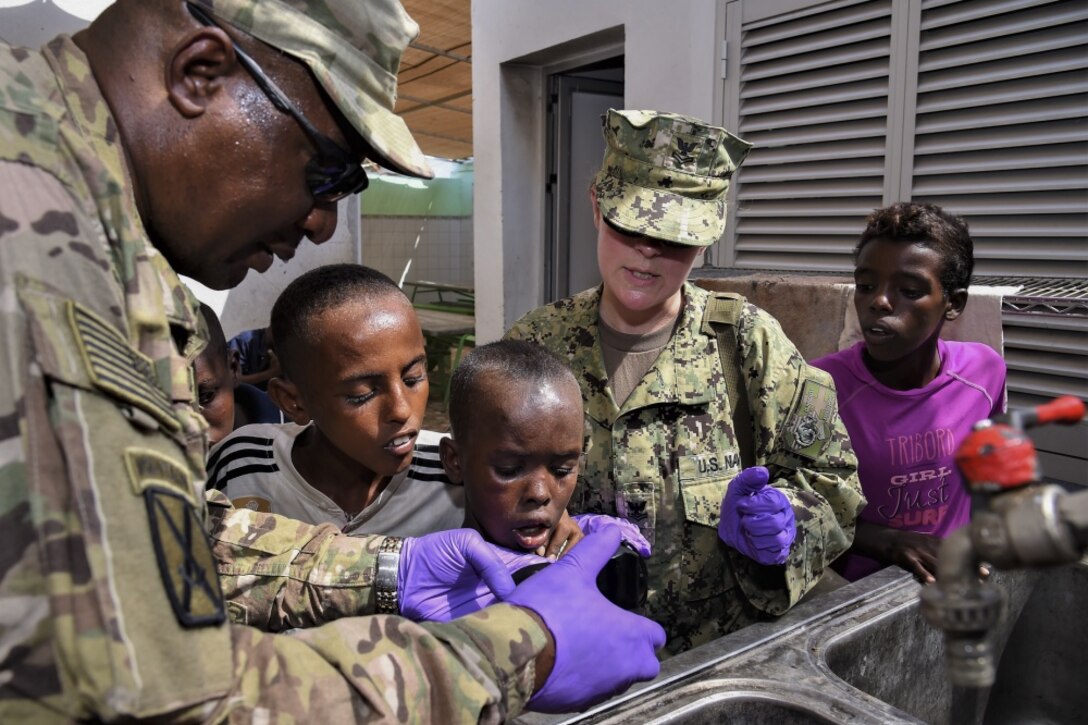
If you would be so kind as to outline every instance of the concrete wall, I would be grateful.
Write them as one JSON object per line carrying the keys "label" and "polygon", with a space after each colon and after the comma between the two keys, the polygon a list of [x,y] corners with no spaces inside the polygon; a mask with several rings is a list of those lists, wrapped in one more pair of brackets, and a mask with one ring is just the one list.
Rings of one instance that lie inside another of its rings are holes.
{"label": "concrete wall", "polygon": [[112,0],[24,0],[4,0],[0,5],[0,39],[11,44],[37,48],[59,34],[72,34],[86,27]]}
{"label": "concrete wall", "polygon": [[430,158],[436,179],[425,181],[385,174],[372,178],[370,188],[361,195],[362,215],[363,263],[377,269],[397,281],[430,281],[473,287],[473,253],[472,190],[474,174],[472,164]]}
{"label": "concrete wall", "polygon": [[395,281],[431,281],[473,287],[473,258],[472,217],[429,217],[375,216],[363,215],[363,263],[384,273]]}
{"label": "concrete wall", "polygon": [[625,55],[625,107],[667,110],[720,122],[719,21],[716,0],[686,0],[677,3],[654,0],[474,0],[472,4],[475,168],[474,227],[477,338],[483,341],[495,339],[520,315],[543,302],[544,255],[545,107],[546,75],[614,55]]}

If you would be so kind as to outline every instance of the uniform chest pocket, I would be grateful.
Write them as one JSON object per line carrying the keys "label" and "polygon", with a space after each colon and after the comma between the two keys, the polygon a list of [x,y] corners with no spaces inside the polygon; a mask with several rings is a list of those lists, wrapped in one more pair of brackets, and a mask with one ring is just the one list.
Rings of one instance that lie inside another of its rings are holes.
{"label": "uniform chest pocket", "polygon": [[681,457],[678,461],[678,476],[684,519],[681,570],[681,587],[684,599],[690,601],[721,595],[728,586],[725,568],[724,544],[718,538],[721,504],[729,482],[739,471],[739,461],[733,462],[727,455],[708,453],[699,455]]}

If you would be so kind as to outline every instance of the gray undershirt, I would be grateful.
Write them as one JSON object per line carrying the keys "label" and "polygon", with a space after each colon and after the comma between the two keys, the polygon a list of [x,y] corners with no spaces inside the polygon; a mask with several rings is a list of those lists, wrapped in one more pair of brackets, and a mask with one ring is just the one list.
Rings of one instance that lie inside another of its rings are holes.
{"label": "gray undershirt", "polygon": [[609,385],[618,406],[622,407],[627,398],[650,369],[672,336],[674,325],[667,325],[659,330],[646,334],[633,334],[620,332],[609,326],[602,319],[598,319],[602,352]]}

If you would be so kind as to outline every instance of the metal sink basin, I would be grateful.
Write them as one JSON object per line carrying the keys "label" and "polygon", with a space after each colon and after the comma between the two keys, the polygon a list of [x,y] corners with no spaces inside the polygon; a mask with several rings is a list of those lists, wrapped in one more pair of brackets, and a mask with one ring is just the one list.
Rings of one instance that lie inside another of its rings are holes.
{"label": "metal sink basin", "polygon": [[952,689],[945,675],[943,635],[924,622],[918,602],[919,585],[901,570],[890,568],[801,604],[774,622],[760,623],[665,661],[659,677],[586,712],[568,716],[525,715],[517,721],[531,725],[550,723],[842,723],[882,725],[890,723],[1083,723],[1088,702],[1088,562],[1040,572],[995,573],[992,582],[1006,594],[1007,615],[995,634],[995,649],[1000,655],[995,686],[989,691]]}
{"label": "metal sink basin", "polygon": [[647,721],[653,723],[704,723],[708,725],[726,722],[741,722],[754,725],[833,725],[835,721],[822,717],[803,708],[789,705],[774,697],[756,698],[746,693],[719,691],[667,715]]}
{"label": "metal sink basin", "polygon": [[736,678],[732,679],[708,679],[672,690],[666,696],[652,699],[640,706],[636,701],[634,709],[627,708],[597,721],[604,723],[625,723],[634,721],[662,725],[676,723],[718,724],[724,722],[735,722],[756,725],[828,725],[841,721],[835,717],[842,713],[823,708],[826,701],[803,689],[761,680]]}
{"label": "metal sink basin", "polygon": [[829,672],[852,687],[928,723],[1013,723],[1036,722],[1063,723],[1082,722],[1088,707],[1088,626],[1084,614],[1088,601],[1088,564],[1083,563],[1039,572],[994,573],[993,581],[1006,593],[1007,615],[996,633],[995,644],[1000,655],[995,685],[990,692],[952,688],[945,674],[943,635],[924,622],[916,596],[908,597],[870,618],[862,611],[829,624],[825,631],[826,639],[817,653]]}
{"label": "metal sink basin", "polygon": [[1000,663],[985,719],[985,723],[1064,722],[1084,722],[1088,708],[1088,562],[1056,569],[1043,576],[1028,600],[1012,631]]}

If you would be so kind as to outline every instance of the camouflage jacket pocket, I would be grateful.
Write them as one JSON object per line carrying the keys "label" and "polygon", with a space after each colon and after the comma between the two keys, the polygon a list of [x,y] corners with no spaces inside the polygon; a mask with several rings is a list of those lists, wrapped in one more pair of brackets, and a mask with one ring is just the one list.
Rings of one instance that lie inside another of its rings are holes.
{"label": "camouflage jacket pocket", "polygon": [[716,531],[720,518],[721,504],[726,492],[730,480],[740,472],[739,460],[711,453],[683,457],[678,458],[677,469],[685,520],[690,523],[711,527]]}
{"label": "camouflage jacket pocket", "polygon": [[733,473],[727,477],[703,478],[689,478],[684,476],[685,465],[681,463],[680,487],[684,510],[683,543],[681,559],[682,590],[685,601],[697,600],[718,595],[725,591],[726,585],[722,544],[718,536],[721,502]]}
{"label": "camouflage jacket pocket", "polygon": [[641,533],[653,547],[656,541],[657,515],[657,488],[653,482],[645,481],[633,481],[635,482],[617,483],[615,498],[615,511],[618,516],[637,525]]}

